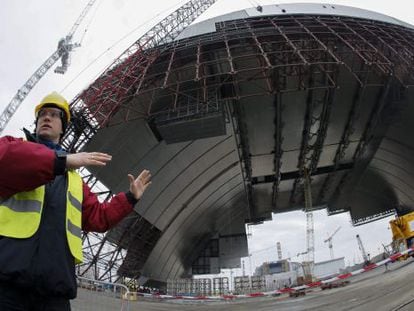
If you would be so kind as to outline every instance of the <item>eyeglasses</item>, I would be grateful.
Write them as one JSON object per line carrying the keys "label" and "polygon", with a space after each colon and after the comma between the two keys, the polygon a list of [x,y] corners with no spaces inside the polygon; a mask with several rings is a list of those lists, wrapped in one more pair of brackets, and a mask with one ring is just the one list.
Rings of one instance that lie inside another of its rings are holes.
{"label": "eyeglasses", "polygon": [[54,119],[61,118],[63,117],[63,112],[57,109],[41,109],[38,113],[38,118],[42,118],[48,116],[49,116]]}

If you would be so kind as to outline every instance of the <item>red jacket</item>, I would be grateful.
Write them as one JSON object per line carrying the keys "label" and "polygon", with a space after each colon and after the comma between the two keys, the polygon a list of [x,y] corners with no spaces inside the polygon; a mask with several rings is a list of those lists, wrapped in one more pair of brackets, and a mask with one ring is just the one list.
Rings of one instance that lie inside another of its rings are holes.
{"label": "red jacket", "polygon": [[[29,142],[22,139],[9,136],[0,137],[0,197],[8,197],[19,192],[31,190],[47,183],[54,179],[55,152],[47,147],[41,144]],[[133,210],[133,206],[128,200],[126,194],[122,192],[112,198],[111,202],[100,203],[96,195],[92,192],[88,185],[84,183],[83,188],[82,217],[82,229],[86,231],[105,232],[114,226]]]}

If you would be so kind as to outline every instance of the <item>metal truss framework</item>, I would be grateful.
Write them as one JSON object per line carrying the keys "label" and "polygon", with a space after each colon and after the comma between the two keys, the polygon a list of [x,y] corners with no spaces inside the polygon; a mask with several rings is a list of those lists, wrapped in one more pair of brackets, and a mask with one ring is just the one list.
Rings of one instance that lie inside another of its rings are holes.
{"label": "metal truss framework", "polygon": [[[281,94],[302,90],[307,92],[305,123],[296,172],[284,173],[296,176],[290,202],[303,202],[303,171],[307,168],[311,177],[323,172],[328,174],[319,190],[315,204],[321,203],[341,192],[341,188],[350,182],[349,171],[356,165],[363,167],[374,156],[371,152],[361,165],[361,156],[369,144],[377,143],[374,136],[386,99],[398,100],[404,93],[404,89],[414,85],[414,77],[412,72],[414,56],[414,31],[400,26],[374,21],[347,17],[325,16],[289,16],[283,15],[221,22],[216,24],[216,32],[176,41],[158,39],[154,31],[125,52],[98,80],[76,98],[71,107],[80,121],[71,127],[66,137],[66,146],[74,150],[80,150],[100,128],[136,119],[146,119],[150,122],[160,114],[186,110],[189,105],[197,103],[201,109],[203,105],[230,106],[231,119],[235,120],[247,192],[255,181],[251,176],[251,167],[248,153],[249,147],[242,108],[234,106],[239,100],[264,95],[273,95],[276,112],[274,119],[275,130],[274,175],[256,179],[256,181],[269,180],[273,183],[273,200],[277,200],[279,183],[283,178],[280,168],[283,152],[281,148],[283,123],[279,116],[284,107]],[[323,168],[317,166],[325,138],[333,101],[338,84],[338,70],[346,70],[358,86],[352,104],[332,166]],[[359,115],[364,92],[373,87],[381,88],[382,92],[378,97],[379,106],[372,110],[365,129],[350,163],[342,162]],[[344,170],[340,183],[331,183],[333,173]],[[360,221],[365,223],[384,216],[380,214]],[[102,257],[103,253],[99,252],[91,258]],[[331,214],[342,211],[332,209]],[[167,30],[174,32],[176,28],[172,27]]]}
{"label": "metal truss framework", "polygon": [[80,94],[73,102],[73,106],[83,109],[88,108],[93,118],[98,122],[100,126],[106,126],[115,112],[121,107],[118,105],[135,92],[140,89],[143,77],[146,73],[148,69],[158,56],[161,51],[157,48],[164,45],[169,42],[173,41],[177,36],[201,14],[218,0],[191,0],[166,17],[142,36],[107,68],[105,72],[88,88]]}

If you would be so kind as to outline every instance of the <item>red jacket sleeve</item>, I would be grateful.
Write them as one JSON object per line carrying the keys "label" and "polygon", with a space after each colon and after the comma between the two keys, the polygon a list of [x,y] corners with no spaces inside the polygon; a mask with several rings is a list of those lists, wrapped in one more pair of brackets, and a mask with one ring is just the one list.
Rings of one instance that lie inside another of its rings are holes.
{"label": "red jacket sleeve", "polygon": [[88,185],[87,186],[84,182],[83,189],[82,218],[82,228],[84,231],[105,232],[113,227],[133,210],[133,206],[127,199],[126,194],[122,192],[113,197],[110,202],[99,203],[96,194],[92,193]]}
{"label": "red jacket sleeve", "polygon": [[26,141],[22,139],[9,136],[0,137],[0,197],[8,197],[19,192],[32,190],[54,179],[54,166],[56,157],[54,151],[43,145]]}

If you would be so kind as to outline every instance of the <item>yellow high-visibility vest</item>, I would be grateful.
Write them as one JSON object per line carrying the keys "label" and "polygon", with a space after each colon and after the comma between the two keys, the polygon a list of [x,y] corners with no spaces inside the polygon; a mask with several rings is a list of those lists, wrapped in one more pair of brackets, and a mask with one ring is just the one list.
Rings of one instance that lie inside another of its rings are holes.
{"label": "yellow high-visibility vest", "polygon": [[[41,186],[33,190],[18,193],[6,199],[0,198],[0,235],[3,236],[21,239],[31,237],[38,230],[44,203],[45,190],[45,186]],[[77,263],[83,262],[81,229],[82,221],[82,212],[83,190],[82,180],[79,174],[74,171],[67,171],[68,181],[66,200],[66,232],[69,248]]]}

